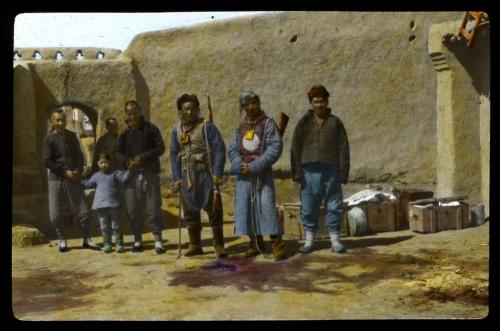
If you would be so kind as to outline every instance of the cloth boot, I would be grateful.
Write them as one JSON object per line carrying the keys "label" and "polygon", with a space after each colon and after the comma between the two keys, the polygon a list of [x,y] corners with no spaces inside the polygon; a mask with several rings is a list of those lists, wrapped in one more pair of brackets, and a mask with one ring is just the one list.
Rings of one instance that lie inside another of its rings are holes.
{"label": "cloth boot", "polygon": [[200,255],[204,254],[201,245],[201,226],[196,226],[198,227],[188,227],[189,242],[189,246],[188,249],[184,255],[184,256],[188,257],[193,256]]}
{"label": "cloth boot", "polygon": [[111,238],[111,234],[107,233],[103,233],[103,252],[106,253],[111,253],[112,249]]}
{"label": "cloth boot", "polygon": [[117,253],[121,253],[125,252],[123,237],[123,235],[116,235],[115,237],[116,245],[115,249]]}
{"label": "cloth boot", "polygon": [[224,244],[223,227],[221,226],[214,226],[213,228],[212,226],[213,239],[213,243],[215,254],[217,258],[225,258],[228,256],[224,248]]}
{"label": "cloth boot", "polygon": [[273,255],[275,261],[280,261],[286,259],[285,244],[282,239],[282,235],[274,235],[270,237],[272,241]]}
{"label": "cloth boot", "polygon": [[248,249],[244,252],[245,257],[251,257],[256,256],[260,254],[264,251],[264,244],[263,237],[262,235],[259,235],[255,236],[248,236],[250,237],[250,241]]}
{"label": "cloth boot", "polygon": [[332,252],[339,253],[345,253],[346,251],[345,246],[340,242],[339,237],[340,237],[338,232],[329,232],[330,237],[332,245]]}
{"label": "cloth boot", "polygon": [[316,233],[308,230],[306,230],[306,233],[305,244],[299,248],[299,252],[300,252],[303,254],[309,254],[314,250],[313,248],[316,235]]}

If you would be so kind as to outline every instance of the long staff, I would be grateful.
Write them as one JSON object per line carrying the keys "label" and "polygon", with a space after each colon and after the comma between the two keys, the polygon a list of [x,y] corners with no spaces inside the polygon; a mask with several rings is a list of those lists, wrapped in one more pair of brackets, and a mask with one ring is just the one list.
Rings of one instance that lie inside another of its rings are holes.
{"label": "long staff", "polygon": [[177,260],[181,258],[181,227],[182,207],[182,184],[180,189],[179,187],[179,204],[178,223],[178,251],[176,259],[178,259]]}

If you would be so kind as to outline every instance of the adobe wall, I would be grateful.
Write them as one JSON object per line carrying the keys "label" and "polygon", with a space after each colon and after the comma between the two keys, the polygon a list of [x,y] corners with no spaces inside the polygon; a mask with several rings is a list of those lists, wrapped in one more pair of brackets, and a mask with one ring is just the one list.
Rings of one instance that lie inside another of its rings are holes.
{"label": "adobe wall", "polygon": [[467,196],[471,203],[484,203],[486,210],[486,215],[489,215],[490,147],[490,35],[489,28],[478,29],[473,43],[470,47],[466,46],[465,39],[459,41],[455,38],[450,38],[458,29],[462,20],[439,23],[432,27],[429,36],[429,53],[437,73],[437,138],[438,153],[437,162],[437,181],[436,196]]}
{"label": "adobe wall", "polygon": [[[191,27],[138,34],[125,51],[94,48],[25,48],[16,50],[21,59],[14,61],[14,181],[13,212],[19,220],[29,220],[30,224],[46,223],[46,171],[42,162],[42,142],[47,130],[47,110],[57,104],[72,104],[83,108],[96,124],[97,137],[104,133],[103,120],[110,116],[118,117],[120,130],[124,128],[123,104],[130,99],[137,99],[149,119],[160,127],[168,150],[161,160],[163,177],[170,175],[169,147],[171,126],[177,121],[176,98],[187,90],[200,96],[203,115],[207,116],[205,90],[210,92],[215,120],[228,147],[233,129],[240,120],[238,94],[241,87],[251,87],[260,95],[263,109],[275,119],[282,110],[291,117],[284,138],[284,153],[274,168],[287,175],[289,168],[289,151],[295,125],[309,107],[306,93],[313,84],[321,84],[331,91],[330,106],[346,125],[351,147],[351,182],[387,182],[393,185],[431,189],[439,195],[465,193],[476,202],[489,200],[489,96],[483,92],[489,82],[489,41],[479,41],[477,50],[470,52],[443,48],[441,31],[457,29],[462,12],[377,13],[373,12],[286,12],[202,24]],[[442,64],[440,54],[445,54],[454,69],[435,74]],[[21,215],[26,205],[32,206],[36,213]],[[488,63],[488,67],[473,65],[474,61]],[[56,61],[57,52],[62,52],[62,61]],[[83,58],[77,59],[77,50],[82,50]],[[42,59],[33,58],[36,50]],[[488,76],[488,82],[476,78]],[[438,47],[441,51],[433,52],[431,47]],[[453,89],[443,88],[448,84],[453,84]],[[105,58],[97,59],[101,51]]]}
{"label": "adobe wall", "polygon": [[[260,95],[263,109],[275,119],[282,110],[291,117],[284,139],[284,153],[275,168],[289,171],[289,151],[294,127],[309,106],[306,93],[313,84],[322,83],[333,93],[330,101],[333,111],[344,121],[351,144],[351,181],[384,181],[415,186],[428,186],[432,189],[436,181],[436,80],[431,61],[427,54],[427,35],[432,24],[461,17],[462,13],[426,12],[408,13],[342,12],[288,12],[198,25],[194,27],[145,33],[136,36],[124,53],[135,61],[149,91],[151,119],[162,127],[164,133],[168,133],[177,116],[175,100],[183,92],[190,91],[199,95],[204,111],[206,107],[205,89],[211,93],[215,119],[228,145],[232,130],[239,121],[238,92],[242,86],[250,86]],[[162,159],[164,169],[169,172],[169,159],[167,155]],[[166,135],[165,140],[169,144],[170,137]]]}

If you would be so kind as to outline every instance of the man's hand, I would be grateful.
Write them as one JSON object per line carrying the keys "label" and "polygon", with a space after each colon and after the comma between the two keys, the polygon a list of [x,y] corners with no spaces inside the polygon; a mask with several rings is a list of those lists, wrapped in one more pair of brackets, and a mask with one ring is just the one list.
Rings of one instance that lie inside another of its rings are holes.
{"label": "man's hand", "polygon": [[172,185],[172,189],[173,193],[175,193],[179,192],[182,186],[182,180],[179,180],[175,182]]}
{"label": "man's hand", "polygon": [[221,185],[223,181],[223,178],[218,176],[214,176],[213,178],[215,186],[216,185]]}
{"label": "man's hand", "polygon": [[134,168],[139,166],[141,162],[141,161],[139,156],[135,156],[135,157],[129,160],[128,170],[129,169]]}
{"label": "man's hand", "polygon": [[243,163],[240,168],[240,174],[245,175],[250,175],[250,173],[249,164],[247,163]]}
{"label": "man's hand", "polygon": [[79,180],[81,176],[79,172],[77,171],[73,171],[67,170],[66,172],[66,176],[70,182],[75,182]]}

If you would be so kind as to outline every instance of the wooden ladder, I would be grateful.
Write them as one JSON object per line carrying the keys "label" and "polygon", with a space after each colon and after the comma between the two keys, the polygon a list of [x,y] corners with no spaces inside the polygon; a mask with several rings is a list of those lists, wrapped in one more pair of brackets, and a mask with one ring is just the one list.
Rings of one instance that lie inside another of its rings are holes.
{"label": "wooden ladder", "polygon": [[478,27],[484,26],[489,24],[489,18],[488,14],[484,12],[474,11],[466,11],[463,17],[461,25],[458,32],[458,37],[463,36],[467,41],[467,46],[471,48]]}

